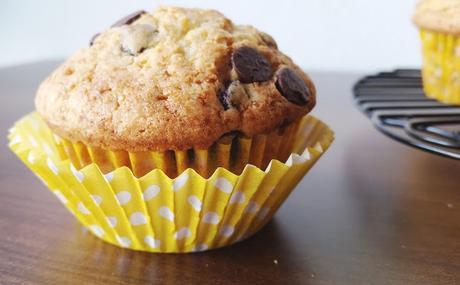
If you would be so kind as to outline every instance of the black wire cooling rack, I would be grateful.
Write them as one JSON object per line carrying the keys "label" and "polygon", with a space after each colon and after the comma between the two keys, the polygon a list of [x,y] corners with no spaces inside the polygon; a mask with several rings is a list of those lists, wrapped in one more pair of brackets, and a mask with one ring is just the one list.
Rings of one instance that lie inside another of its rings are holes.
{"label": "black wire cooling rack", "polygon": [[354,99],[359,109],[369,117],[377,129],[392,138],[414,147],[451,158],[460,160],[460,107],[444,104],[432,99],[425,97],[423,90],[420,70],[399,69],[391,72],[383,72],[376,75],[365,77],[358,81],[354,87]]}

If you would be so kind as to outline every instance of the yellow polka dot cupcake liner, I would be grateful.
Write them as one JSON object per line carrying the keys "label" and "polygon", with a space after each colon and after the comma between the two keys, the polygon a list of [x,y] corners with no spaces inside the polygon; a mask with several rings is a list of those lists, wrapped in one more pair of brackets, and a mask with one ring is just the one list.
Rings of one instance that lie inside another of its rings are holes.
{"label": "yellow polka dot cupcake liner", "polygon": [[429,97],[448,104],[460,105],[460,36],[437,32],[430,31],[422,29],[420,33],[421,37],[423,56],[423,64],[422,75],[425,94]]}
{"label": "yellow polka dot cupcake liner", "polygon": [[[152,252],[187,252],[200,251],[227,246],[252,235],[267,223],[300,180],[332,143],[334,136],[328,126],[311,116],[306,116],[296,123],[295,132],[289,134],[289,140],[279,141],[278,151],[283,150],[282,144],[291,145],[291,152],[285,162],[272,159],[266,168],[259,168],[247,162],[239,175],[223,167],[219,167],[207,178],[201,175],[193,168],[185,168],[176,178],[170,178],[162,169],[157,168],[141,176],[136,175],[131,168],[122,165],[109,172],[103,171],[98,163],[92,162],[82,167],[77,167],[62,148],[63,142],[53,134],[37,113],[32,113],[17,122],[8,135],[10,148],[45,184],[77,219],[96,236],[107,242],[121,247]],[[240,150],[239,154],[249,153]]]}

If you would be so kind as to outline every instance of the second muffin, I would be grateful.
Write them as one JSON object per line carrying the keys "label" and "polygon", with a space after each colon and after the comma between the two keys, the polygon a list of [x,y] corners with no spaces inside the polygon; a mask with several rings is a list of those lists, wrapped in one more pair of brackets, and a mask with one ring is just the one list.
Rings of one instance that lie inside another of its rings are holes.
{"label": "second muffin", "polygon": [[423,58],[423,66],[422,73],[424,89],[427,96],[438,100],[445,103],[460,105],[460,1],[455,0],[423,0],[418,2],[415,14],[413,18],[415,24],[419,27],[422,44]]}

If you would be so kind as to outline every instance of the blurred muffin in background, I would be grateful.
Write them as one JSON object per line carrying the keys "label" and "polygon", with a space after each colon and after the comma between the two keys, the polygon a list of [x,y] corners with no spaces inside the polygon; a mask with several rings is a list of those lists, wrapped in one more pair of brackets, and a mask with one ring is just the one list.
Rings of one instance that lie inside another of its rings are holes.
{"label": "blurred muffin in background", "polygon": [[456,0],[421,0],[417,4],[415,13],[413,17],[413,22],[419,27],[422,42],[423,62],[422,74],[425,92],[427,96],[445,103],[460,105],[460,1]]}

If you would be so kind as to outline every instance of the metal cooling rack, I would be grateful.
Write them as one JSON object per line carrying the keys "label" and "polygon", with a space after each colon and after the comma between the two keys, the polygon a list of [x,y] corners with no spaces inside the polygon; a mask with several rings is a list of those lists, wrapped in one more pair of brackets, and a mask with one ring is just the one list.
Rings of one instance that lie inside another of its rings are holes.
{"label": "metal cooling rack", "polygon": [[406,144],[420,149],[451,158],[460,160],[460,107],[444,104],[426,97],[423,92],[421,75],[420,70],[399,69],[392,72],[384,72],[361,79],[354,87],[354,99],[359,109],[369,117],[377,129],[392,138]]}

